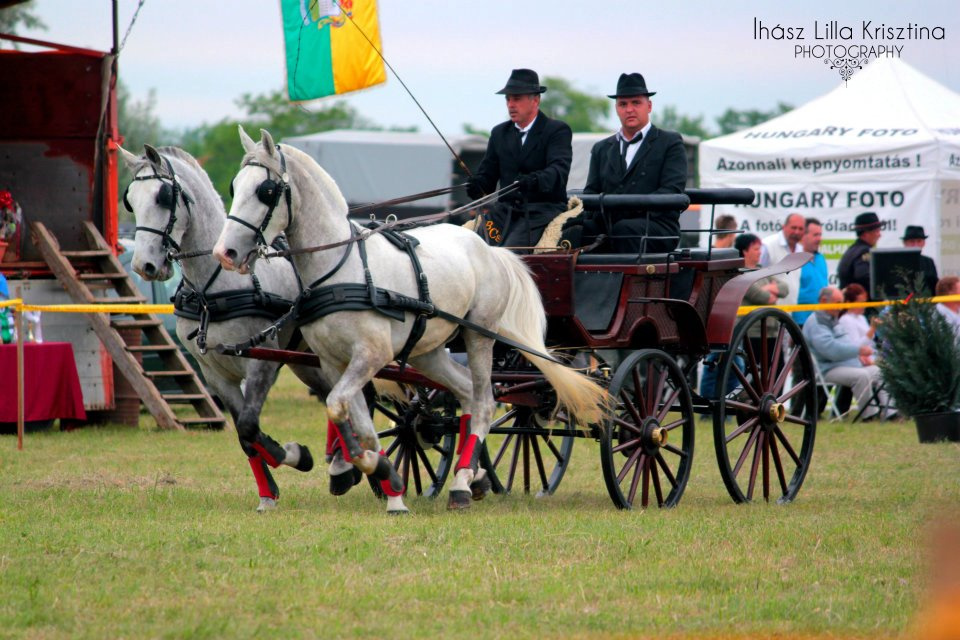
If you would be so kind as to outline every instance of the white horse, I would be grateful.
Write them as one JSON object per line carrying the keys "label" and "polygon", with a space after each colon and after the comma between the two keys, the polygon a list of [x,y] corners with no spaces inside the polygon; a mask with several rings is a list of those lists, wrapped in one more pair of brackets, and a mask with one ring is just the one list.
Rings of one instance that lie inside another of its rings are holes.
{"label": "white horse", "polygon": [[[120,148],[120,155],[135,177],[124,196],[126,206],[135,214],[137,227],[132,267],[145,280],[167,280],[173,273],[170,256],[174,251],[191,252],[210,249],[220,233],[226,214],[223,204],[206,173],[189,153],[174,147],[155,148],[146,144],[142,158]],[[200,327],[199,320],[177,315],[177,333],[181,341],[196,359],[208,384],[224,403],[234,420],[242,448],[247,455],[258,486],[261,512],[276,506],[279,490],[268,468],[283,464],[308,472],[314,464],[308,448],[293,442],[281,446],[259,429],[259,416],[269,390],[276,380],[280,364],[258,360],[247,360],[203,350],[193,338]],[[283,309],[274,309],[273,318],[265,308],[261,314],[237,304],[243,297],[222,298],[225,292],[254,292],[253,276],[221,270],[218,261],[209,255],[182,260],[183,292],[193,291],[192,305],[199,309],[203,300],[213,303],[218,297],[244,312],[244,316],[218,321],[215,314],[206,331],[209,344],[243,341],[269,326]],[[291,302],[299,294],[299,287],[291,264],[284,259],[258,265],[256,272],[257,285],[263,293]],[[296,375],[323,397],[331,388],[316,368],[291,366]],[[290,339],[289,330],[266,344],[276,347]]]}
{"label": "white horse", "polygon": [[[240,128],[240,138],[246,153],[234,183],[235,200],[213,252],[225,268],[245,273],[252,269],[262,246],[284,231],[293,250],[340,242],[347,243],[329,250],[296,254],[294,260],[305,284],[319,290],[367,283],[417,300],[420,292],[410,257],[379,234],[371,234],[362,243],[349,240],[365,233],[347,219],[347,204],[331,177],[307,154],[286,145],[277,146],[268,132],[261,130],[261,144],[256,143]],[[508,250],[488,247],[476,234],[447,223],[410,230],[409,234],[420,243],[415,249],[435,307],[543,353],[546,322],[540,295],[523,261]],[[380,482],[388,498],[388,513],[405,512],[402,483],[389,460],[383,455],[360,389],[401,353],[415,324],[416,314],[408,312],[395,319],[369,308],[362,310],[338,310],[300,326],[306,341],[325,367],[340,374],[327,398],[328,430],[337,436],[345,459]],[[490,481],[476,463],[495,410],[491,380],[493,339],[468,328],[462,328],[470,369],[456,363],[443,348],[461,328],[442,317],[431,317],[408,357],[411,365],[455,394],[462,408],[461,428],[469,427],[469,435],[461,439],[448,508],[464,508],[487,492]],[[523,354],[543,372],[568,410],[586,421],[596,421],[606,398],[604,390],[585,376],[557,362]]]}

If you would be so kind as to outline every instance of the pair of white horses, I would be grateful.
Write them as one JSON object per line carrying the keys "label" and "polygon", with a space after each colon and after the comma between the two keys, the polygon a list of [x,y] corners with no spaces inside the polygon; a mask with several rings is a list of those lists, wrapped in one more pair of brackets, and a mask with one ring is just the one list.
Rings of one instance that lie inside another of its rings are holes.
{"label": "pair of white horses", "polygon": [[[410,258],[381,235],[356,228],[347,217],[348,205],[333,180],[311,157],[292,147],[275,144],[269,133],[262,130],[260,143],[255,142],[240,128],[240,139],[246,153],[233,183],[234,196],[229,217],[211,223],[223,226],[212,252],[224,269],[241,278],[266,266],[257,257],[282,232],[293,250],[345,242],[331,250],[297,253],[293,260],[305,286],[323,279],[323,285],[365,284],[369,273],[375,286],[417,299],[419,291]],[[329,432],[336,436],[330,471],[332,478],[353,478],[356,469],[380,482],[390,513],[405,513],[402,482],[381,449],[362,391],[380,369],[398,357],[416,320],[410,312],[402,322],[372,310],[336,311],[300,326],[305,342],[321,361],[320,376],[331,386],[326,399]],[[546,319],[539,293],[523,261],[509,250],[487,246],[478,235],[451,224],[436,224],[408,232],[419,242],[416,252],[429,285],[432,302],[438,308],[545,354]],[[459,401],[467,431],[461,442],[448,504],[451,509],[465,508],[488,491],[489,482],[477,459],[495,410],[491,381],[493,339],[467,328],[461,329],[468,356],[468,368],[456,363],[444,348],[461,327],[441,317],[431,317],[409,356],[410,365],[450,390]],[[554,387],[560,403],[583,422],[597,422],[607,399],[603,389],[587,377],[555,361],[525,354]],[[162,265],[169,258],[156,233],[138,231],[134,267],[149,277],[147,261]],[[154,226],[167,224],[156,196],[137,193],[134,208],[141,226],[141,212],[150,212]],[[162,163],[150,160],[149,153],[136,175],[146,185],[152,173],[163,174]],[[190,216],[177,216],[174,231],[195,223]],[[360,241],[365,245],[367,268],[361,258]],[[287,445],[292,462],[299,447]]]}

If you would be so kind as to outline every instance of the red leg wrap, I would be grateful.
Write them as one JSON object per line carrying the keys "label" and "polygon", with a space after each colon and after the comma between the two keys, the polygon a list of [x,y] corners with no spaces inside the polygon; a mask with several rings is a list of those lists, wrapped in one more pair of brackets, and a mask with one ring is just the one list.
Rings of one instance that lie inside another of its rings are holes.
{"label": "red leg wrap", "polygon": [[263,467],[263,459],[258,455],[247,458],[256,480],[260,497],[276,499],[278,497],[271,491],[268,480]]}
{"label": "red leg wrap", "polygon": [[470,414],[464,414],[460,417],[459,440],[459,444],[456,453],[460,454],[464,447],[469,431],[471,416]]}
{"label": "red leg wrap", "polygon": [[280,464],[274,457],[272,457],[262,445],[258,443],[254,443],[253,448],[258,452],[265,462],[273,468],[277,468]]}
{"label": "red leg wrap", "polygon": [[352,462],[352,458],[340,435],[340,431],[336,424],[328,420],[327,445],[327,455],[333,455],[337,448],[341,449],[344,460],[349,463]]}
{"label": "red leg wrap", "polygon": [[455,468],[455,472],[466,468],[472,468],[474,460],[474,454],[479,452],[477,448],[479,440],[478,436],[474,434],[470,434],[467,438],[465,444],[462,448],[458,462]]}
{"label": "red leg wrap", "polygon": [[[391,486],[389,479],[380,480],[381,489],[386,496],[391,497],[401,496],[405,493],[405,489],[399,492],[394,490]],[[385,452],[381,448],[380,455],[385,457]]]}
{"label": "red leg wrap", "polygon": [[328,420],[328,427],[326,445],[326,454],[331,457],[334,453],[339,439],[339,431],[334,423]]}

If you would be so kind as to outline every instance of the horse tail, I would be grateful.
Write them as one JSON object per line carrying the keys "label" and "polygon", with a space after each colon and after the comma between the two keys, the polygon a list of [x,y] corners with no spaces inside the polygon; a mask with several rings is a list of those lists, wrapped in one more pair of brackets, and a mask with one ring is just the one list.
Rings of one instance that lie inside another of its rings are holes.
{"label": "horse tail", "polygon": [[[526,265],[522,259],[508,249],[494,248],[492,253],[508,277],[508,300],[500,322],[498,331],[507,337],[529,347],[533,350],[552,355],[544,343],[547,321],[539,291]],[[557,393],[560,403],[581,422],[592,423],[599,422],[608,399],[605,389],[585,375],[564,365],[522,351],[524,357],[541,371]]]}

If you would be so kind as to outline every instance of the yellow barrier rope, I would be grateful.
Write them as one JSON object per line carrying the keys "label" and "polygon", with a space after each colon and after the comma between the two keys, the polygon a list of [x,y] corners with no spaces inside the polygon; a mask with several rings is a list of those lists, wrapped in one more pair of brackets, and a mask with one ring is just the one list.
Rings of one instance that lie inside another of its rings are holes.
{"label": "yellow barrier rope", "polygon": [[[169,314],[174,312],[173,304],[75,304],[45,305],[25,304],[20,298],[0,302],[0,308],[15,306],[18,311],[43,311],[63,313],[113,313],[134,315],[139,314]],[[907,302],[904,300],[892,300],[886,301],[781,305],[739,306],[737,315],[745,315],[757,309],[766,308],[776,308],[787,312],[829,310],[859,308],[882,307]],[[960,302],[960,294],[919,299],[918,301],[926,303]]]}

